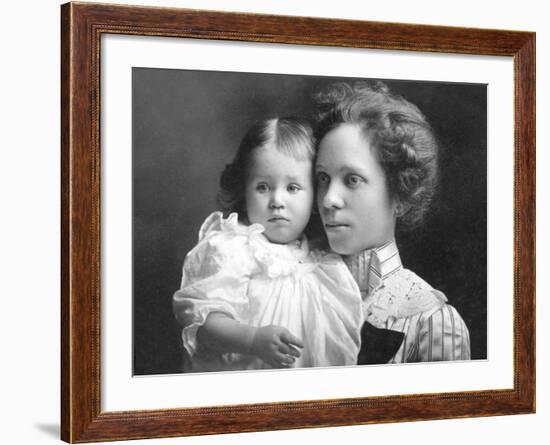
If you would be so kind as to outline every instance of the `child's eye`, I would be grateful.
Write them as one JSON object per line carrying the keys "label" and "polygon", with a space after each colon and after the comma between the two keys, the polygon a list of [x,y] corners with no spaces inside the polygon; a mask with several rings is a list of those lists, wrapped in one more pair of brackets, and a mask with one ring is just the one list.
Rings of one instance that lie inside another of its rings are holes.
{"label": "child's eye", "polygon": [[366,181],[362,178],[362,177],[355,174],[351,174],[346,177],[346,185],[347,185],[352,188],[359,186],[362,183]]}
{"label": "child's eye", "polygon": [[317,175],[317,180],[318,184],[326,184],[328,183],[330,179],[328,175],[327,174],[323,172],[319,172]]}
{"label": "child's eye", "polygon": [[256,191],[261,192],[259,193],[267,192],[269,189],[268,185],[264,183],[261,183],[256,186]]}
{"label": "child's eye", "polygon": [[291,193],[295,193],[302,189],[301,188],[299,185],[295,184],[292,184],[288,185],[287,190]]}

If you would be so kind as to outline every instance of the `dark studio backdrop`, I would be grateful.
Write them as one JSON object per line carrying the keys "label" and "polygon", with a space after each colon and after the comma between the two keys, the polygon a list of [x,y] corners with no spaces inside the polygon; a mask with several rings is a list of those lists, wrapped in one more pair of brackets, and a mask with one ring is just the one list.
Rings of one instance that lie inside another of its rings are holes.
{"label": "dark studio backdrop", "polygon": [[[172,313],[172,295],[179,288],[183,261],[186,254],[197,242],[198,230],[205,217],[215,210],[219,176],[224,166],[233,159],[242,136],[257,118],[294,115],[309,117],[313,110],[312,94],[324,86],[338,80],[354,81],[349,78],[134,68],[132,77],[133,103],[133,300],[134,375],[181,373],[182,353],[181,330]],[[440,141],[440,185],[432,209],[421,228],[406,234],[398,234],[397,240],[404,266],[414,271],[434,287],[442,291],[463,317],[470,331],[472,359],[485,359],[487,354],[486,313],[487,274],[486,127],[486,85],[433,82],[384,80],[393,92],[401,95],[422,109]]]}

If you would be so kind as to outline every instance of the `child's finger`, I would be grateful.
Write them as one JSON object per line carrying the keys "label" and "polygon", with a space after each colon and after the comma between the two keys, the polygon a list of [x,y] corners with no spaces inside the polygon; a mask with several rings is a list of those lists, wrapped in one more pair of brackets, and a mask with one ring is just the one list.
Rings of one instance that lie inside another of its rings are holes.
{"label": "child's finger", "polygon": [[291,356],[295,357],[299,357],[301,356],[301,352],[293,346],[289,344],[285,343],[280,343],[279,348],[278,350],[282,353]]}
{"label": "child's finger", "polygon": [[303,348],[304,346],[303,342],[297,337],[295,336],[291,333],[287,331],[286,331],[280,334],[280,336],[281,340],[288,344],[299,347],[299,348]]}
{"label": "child's finger", "polygon": [[279,364],[279,366],[287,367],[293,365],[295,361],[294,357],[292,357],[286,354],[278,352],[279,353],[276,353],[273,360]]}

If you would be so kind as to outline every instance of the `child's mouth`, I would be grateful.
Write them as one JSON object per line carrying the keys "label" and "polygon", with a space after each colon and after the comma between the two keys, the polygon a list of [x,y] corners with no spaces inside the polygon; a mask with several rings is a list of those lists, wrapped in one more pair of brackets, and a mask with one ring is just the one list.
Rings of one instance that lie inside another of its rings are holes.
{"label": "child's mouth", "polygon": [[281,216],[275,216],[277,217],[273,217],[269,219],[268,218],[268,222],[289,222],[289,219]]}

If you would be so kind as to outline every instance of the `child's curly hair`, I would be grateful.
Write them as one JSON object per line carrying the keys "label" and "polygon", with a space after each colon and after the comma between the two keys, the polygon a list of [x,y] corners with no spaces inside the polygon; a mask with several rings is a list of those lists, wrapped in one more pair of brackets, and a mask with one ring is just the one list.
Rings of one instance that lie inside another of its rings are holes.
{"label": "child's curly hair", "polygon": [[246,220],[245,186],[251,154],[257,148],[269,146],[281,152],[298,160],[308,160],[313,161],[315,154],[315,146],[312,127],[304,120],[293,117],[266,118],[255,122],[242,139],[236,155],[231,163],[227,164],[220,177],[220,189],[218,195],[218,203],[226,218],[231,212],[237,212],[240,220]]}
{"label": "child's curly hair", "polygon": [[326,134],[341,124],[350,123],[360,127],[376,149],[376,155],[386,175],[390,192],[398,205],[397,223],[400,229],[407,230],[416,227],[423,219],[434,196],[437,183],[438,161],[438,144],[431,128],[423,114],[417,107],[400,96],[392,94],[386,85],[379,81],[371,82],[362,81],[351,84],[345,83],[336,83],[316,94],[317,110],[315,132],[315,137],[319,144]]}

